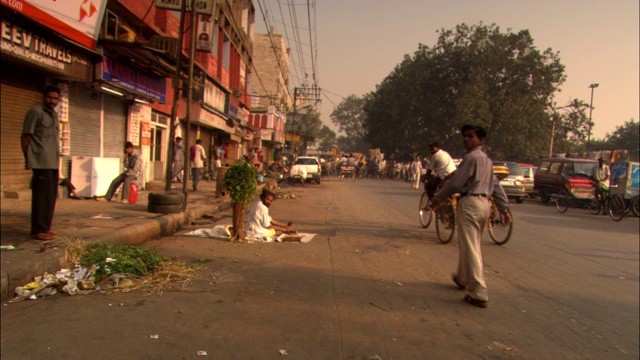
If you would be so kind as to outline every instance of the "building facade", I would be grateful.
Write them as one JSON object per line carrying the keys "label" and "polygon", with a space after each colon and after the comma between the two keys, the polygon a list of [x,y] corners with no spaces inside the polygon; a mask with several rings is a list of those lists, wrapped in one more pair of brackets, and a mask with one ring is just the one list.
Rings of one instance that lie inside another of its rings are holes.
{"label": "building facade", "polygon": [[[31,173],[25,169],[19,141],[24,117],[29,108],[42,102],[42,89],[49,83],[57,83],[64,92],[58,109],[62,130],[60,143],[63,156],[60,165],[60,178],[71,178],[83,196],[92,196],[97,190],[90,184],[92,176],[115,177],[119,171],[125,141],[131,141],[143,159],[143,176],[139,183],[166,178],[167,164],[170,160],[171,134],[188,138],[190,145],[199,137],[211,156],[216,144],[227,143],[229,148],[229,163],[237,160],[245,149],[253,145],[253,132],[249,126],[250,94],[253,60],[252,40],[256,10],[250,0],[211,0],[198,2],[211,7],[209,14],[198,14],[193,18],[197,28],[197,51],[194,56],[193,100],[186,120],[190,45],[189,36],[184,37],[181,48],[180,80],[177,93],[172,86],[176,70],[176,51],[180,22],[180,12],[156,7],[156,0],[73,0],[45,5],[40,1],[25,0],[21,2],[4,2],[0,5],[2,30],[1,137],[0,189],[3,193],[28,189]],[[178,98],[176,116],[171,120],[174,97]],[[189,11],[184,17],[187,29],[192,15]],[[67,18],[76,18],[79,12],[81,20],[69,24]]]}

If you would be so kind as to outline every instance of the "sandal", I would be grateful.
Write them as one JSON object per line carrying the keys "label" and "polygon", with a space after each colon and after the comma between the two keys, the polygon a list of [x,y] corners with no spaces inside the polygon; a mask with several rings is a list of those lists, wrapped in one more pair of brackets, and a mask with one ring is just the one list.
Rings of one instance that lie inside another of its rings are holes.
{"label": "sandal", "polygon": [[37,240],[46,241],[50,241],[55,239],[55,235],[48,233],[40,233],[32,235],[32,239]]}
{"label": "sandal", "polygon": [[58,233],[54,231],[51,230],[46,233],[49,234],[53,236],[57,235]]}

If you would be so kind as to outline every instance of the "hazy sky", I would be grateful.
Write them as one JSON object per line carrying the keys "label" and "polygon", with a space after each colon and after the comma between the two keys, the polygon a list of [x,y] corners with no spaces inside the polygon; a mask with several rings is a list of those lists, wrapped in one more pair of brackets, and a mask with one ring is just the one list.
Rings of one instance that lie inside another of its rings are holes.
{"label": "hazy sky", "polygon": [[[323,97],[320,109],[323,122],[334,129],[328,116],[342,99],[338,96],[359,95],[372,91],[402,60],[405,54],[414,54],[420,42],[431,47],[436,43],[439,29],[452,29],[458,24],[496,23],[504,33],[509,27],[515,32],[528,28],[536,47],[542,51],[549,48],[559,52],[567,79],[555,101],[562,106],[574,97],[589,103],[591,95],[590,83],[600,83],[594,91],[592,119],[595,123],[592,138],[600,139],[631,118],[639,121],[639,42],[639,0],[610,0],[606,1],[586,0],[458,0],[436,1],[418,0],[316,0],[316,6],[317,52],[318,84],[330,98]],[[287,13],[286,3],[295,3],[301,37],[299,48],[303,54],[310,55],[306,0],[258,0],[272,18],[277,32],[283,34],[288,31],[292,49],[296,51],[289,19],[280,16]],[[265,26],[257,3],[257,32],[264,32]],[[304,61],[308,69],[312,65],[308,56]],[[291,86],[296,86],[297,79],[292,77]]]}

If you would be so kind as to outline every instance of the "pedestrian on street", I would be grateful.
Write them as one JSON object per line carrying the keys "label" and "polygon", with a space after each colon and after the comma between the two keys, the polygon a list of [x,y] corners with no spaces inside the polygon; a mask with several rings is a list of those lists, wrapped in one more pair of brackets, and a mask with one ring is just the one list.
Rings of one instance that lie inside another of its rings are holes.
{"label": "pedestrian on street", "polygon": [[198,183],[201,181],[203,175],[204,169],[204,160],[207,158],[203,147],[201,144],[201,139],[197,139],[195,144],[191,147],[191,151],[192,175],[193,191],[198,191],[197,188]]}
{"label": "pedestrian on street", "polygon": [[504,191],[494,174],[492,161],[482,150],[482,145],[486,136],[486,130],[480,126],[472,125],[464,125],[461,129],[464,147],[467,151],[460,165],[451,178],[445,182],[442,188],[435,193],[432,204],[434,208],[443,200],[456,193],[460,193],[460,199],[457,206],[457,219],[459,246],[459,259],[457,272],[452,275],[453,282],[461,289],[467,289],[467,295],[463,298],[467,302],[478,307],[487,307],[488,301],[488,294],[483,272],[483,262],[481,252],[481,243],[482,233],[490,214],[490,204],[488,196],[493,196],[494,200],[498,207],[503,225],[512,222],[508,210],[508,200]]}
{"label": "pedestrian on street", "polygon": [[419,187],[420,180],[421,174],[423,168],[422,163],[420,160],[420,156],[416,154],[415,159],[412,163],[411,162],[410,169],[412,182],[411,183],[411,187],[414,189],[418,189]]}
{"label": "pedestrian on street", "polygon": [[137,180],[141,172],[142,166],[142,161],[138,155],[134,151],[134,147],[133,143],[129,141],[125,143],[125,154],[123,162],[124,166],[124,171],[115,178],[114,178],[109,187],[105,197],[96,197],[96,201],[111,201],[117,190],[123,184],[121,203],[128,203],[130,188],[130,184]]}
{"label": "pedestrian on street", "polygon": [[25,116],[21,138],[21,146],[25,162],[25,169],[32,169],[32,175],[31,186],[32,190],[31,213],[31,226],[30,235],[36,240],[54,240],[56,233],[51,228],[58,192],[60,150],[59,151],[60,128],[57,114],[55,110],[60,100],[61,89],[55,85],[47,85],[43,92],[43,103],[32,107]]}
{"label": "pedestrian on street", "polygon": [[182,181],[181,174],[184,168],[184,158],[185,152],[184,146],[182,143],[182,137],[176,137],[174,144],[173,153],[172,176],[172,180],[175,179],[179,183]]}

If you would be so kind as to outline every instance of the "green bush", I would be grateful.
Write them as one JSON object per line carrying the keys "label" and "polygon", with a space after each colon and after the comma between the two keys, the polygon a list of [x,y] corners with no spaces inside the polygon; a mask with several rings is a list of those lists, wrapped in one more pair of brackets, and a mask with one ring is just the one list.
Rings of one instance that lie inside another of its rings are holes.
{"label": "green bush", "polygon": [[223,182],[228,192],[233,203],[242,203],[247,204],[253,201],[257,188],[256,175],[256,168],[244,161],[238,161],[232,165],[226,173]]}
{"label": "green bush", "polygon": [[[136,246],[100,243],[90,243],[84,249],[84,254],[79,261],[81,265],[88,268],[96,264],[96,282],[101,280],[112,274],[127,274],[141,276],[151,272],[161,262],[165,260],[162,256],[150,250]],[[115,259],[115,261],[107,262],[107,258]]]}

